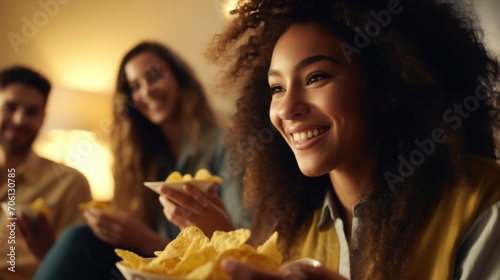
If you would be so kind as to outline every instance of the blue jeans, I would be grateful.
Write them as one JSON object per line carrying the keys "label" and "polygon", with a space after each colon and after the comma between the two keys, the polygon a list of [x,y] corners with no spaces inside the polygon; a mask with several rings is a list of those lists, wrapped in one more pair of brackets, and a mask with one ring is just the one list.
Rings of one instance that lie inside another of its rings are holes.
{"label": "blue jeans", "polygon": [[114,264],[121,260],[114,252],[115,247],[98,239],[86,224],[79,224],[66,229],[43,259],[33,279],[36,280],[46,280],[87,279],[118,280],[123,280],[124,278]]}

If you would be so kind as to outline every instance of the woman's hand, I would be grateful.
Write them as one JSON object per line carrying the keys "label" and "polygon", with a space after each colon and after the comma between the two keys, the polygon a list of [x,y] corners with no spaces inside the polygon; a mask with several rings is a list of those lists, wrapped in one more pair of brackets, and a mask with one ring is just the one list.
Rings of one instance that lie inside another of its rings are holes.
{"label": "woman's hand", "polygon": [[17,230],[21,237],[21,240],[24,240],[24,245],[29,252],[30,252],[39,260],[43,259],[46,253],[54,243],[54,235],[53,230],[47,219],[45,215],[38,212],[36,218],[31,218],[21,212],[16,215],[18,225]]}
{"label": "woman's hand", "polygon": [[216,185],[212,185],[205,194],[197,188],[189,184],[185,184],[182,191],[175,190],[164,185],[160,190],[161,194],[159,199],[164,208],[163,211],[168,220],[175,224],[182,229],[188,226],[193,225],[199,228],[210,238],[215,230],[230,231],[235,229],[228,214],[223,204],[216,194]]}
{"label": "woman's hand", "polygon": [[163,250],[168,242],[141,221],[131,214],[127,212],[121,212],[119,211],[112,215],[106,213],[98,209],[92,208],[83,212],[83,215],[87,223],[96,236],[103,241],[118,247],[138,250],[143,254],[149,256],[153,256],[153,252],[159,250]]}
{"label": "woman's hand", "polygon": [[278,272],[271,272],[259,269],[259,268],[247,265],[233,258],[229,258],[222,261],[221,265],[223,270],[234,279],[243,280],[285,280],[289,279],[326,280],[328,279],[333,280],[347,280],[335,272],[321,266],[316,267],[305,263],[298,263],[292,264],[283,269]]}

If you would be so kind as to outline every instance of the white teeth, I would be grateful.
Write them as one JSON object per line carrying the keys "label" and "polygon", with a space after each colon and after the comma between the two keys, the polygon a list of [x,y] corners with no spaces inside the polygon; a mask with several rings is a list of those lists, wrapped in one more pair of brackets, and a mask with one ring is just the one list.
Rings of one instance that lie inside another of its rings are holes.
{"label": "white teeth", "polygon": [[299,137],[300,141],[304,141],[308,139],[307,137],[307,133],[306,132],[302,132],[301,134],[300,132],[300,139]]}
{"label": "white teeth", "polygon": [[310,139],[318,136],[326,132],[329,128],[323,128],[317,128],[316,129],[303,132],[295,133],[292,134],[293,139],[295,142],[302,143]]}

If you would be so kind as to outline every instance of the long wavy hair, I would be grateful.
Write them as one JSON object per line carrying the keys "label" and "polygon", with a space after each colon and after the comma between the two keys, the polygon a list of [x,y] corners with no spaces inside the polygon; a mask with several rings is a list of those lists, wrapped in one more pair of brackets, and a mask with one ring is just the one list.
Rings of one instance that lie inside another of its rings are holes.
{"label": "long wavy hair", "polygon": [[[234,18],[222,33],[217,35],[207,52],[208,57],[223,67],[223,84],[234,94],[238,94],[237,110],[229,140],[237,157],[241,142],[248,143],[248,137],[261,135],[262,131],[270,131],[269,108],[271,100],[267,78],[272,51],[277,40],[291,24],[303,22],[316,22],[344,41],[344,50],[347,55],[357,55],[364,65],[371,96],[377,111],[372,130],[373,143],[378,143],[378,160],[372,174],[371,191],[364,196],[365,203],[360,209],[361,225],[357,233],[360,252],[351,251],[351,271],[353,279],[401,279],[408,257],[416,246],[415,242],[442,197],[456,186],[466,172],[463,154],[472,153],[495,159],[496,148],[494,133],[499,127],[499,65],[482,43],[476,17],[469,6],[428,0],[405,1],[377,27],[373,24],[380,21],[381,11],[388,9],[388,0],[242,0],[232,12]],[[288,250],[304,221],[321,205],[326,188],[333,188],[327,174],[316,178],[309,178],[301,174],[291,149],[275,130],[273,135],[247,149],[252,149],[255,156],[238,158],[247,169],[245,181],[245,203],[253,212],[253,233],[263,238],[273,230],[279,230],[282,252],[288,257]],[[447,140],[441,144],[435,143],[435,150],[414,166],[414,171],[404,177],[397,170],[402,158],[408,160],[411,153],[419,148],[415,142],[430,138],[434,129],[442,129]],[[368,38],[369,44],[360,44],[361,31]]]}
{"label": "long wavy hair", "polygon": [[[111,134],[111,146],[114,159],[112,170],[115,184],[114,202],[119,209],[124,209],[132,212],[152,226],[158,218],[160,206],[157,195],[143,186],[143,181],[151,181],[164,180],[160,167],[160,163],[166,155],[158,151],[167,150],[169,145],[165,139],[159,127],[152,123],[141,114],[137,109],[131,98],[131,90],[124,69],[126,64],[137,55],[146,52],[151,52],[170,65],[171,71],[178,83],[180,92],[179,106],[184,136],[180,135],[179,137],[187,137],[192,147],[190,157],[195,158],[201,151],[197,150],[199,137],[203,133],[203,129],[214,125],[215,121],[214,115],[209,106],[202,86],[189,66],[177,55],[164,45],[156,42],[142,42],[130,50],[124,57],[120,65],[114,98],[113,123]],[[152,69],[157,65],[151,65]]]}

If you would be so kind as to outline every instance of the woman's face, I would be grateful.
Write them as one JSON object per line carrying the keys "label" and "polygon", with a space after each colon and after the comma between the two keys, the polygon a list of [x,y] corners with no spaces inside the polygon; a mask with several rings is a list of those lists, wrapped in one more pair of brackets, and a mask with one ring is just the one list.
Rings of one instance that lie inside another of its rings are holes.
{"label": "woman's face", "polygon": [[301,171],[307,176],[320,176],[338,168],[351,168],[363,162],[363,158],[370,149],[369,132],[367,89],[361,62],[355,57],[349,64],[339,46],[343,42],[316,23],[293,24],[279,39],[274,48],[268,78],[272,96],[270,111],[270,118],[274,126],[278,129],[293,151]]}
{"label": "woman's face", "polygon": [[175,118],[178,111],[179,94],[179,86],[174,76],[171,72],[170,66],[155,54],[151,52],[144,52],[137,55],[128,61],[124,68],[125,72],[131,91],[132,100],[140,113],[154,124],[159,125],[166,123]]}

